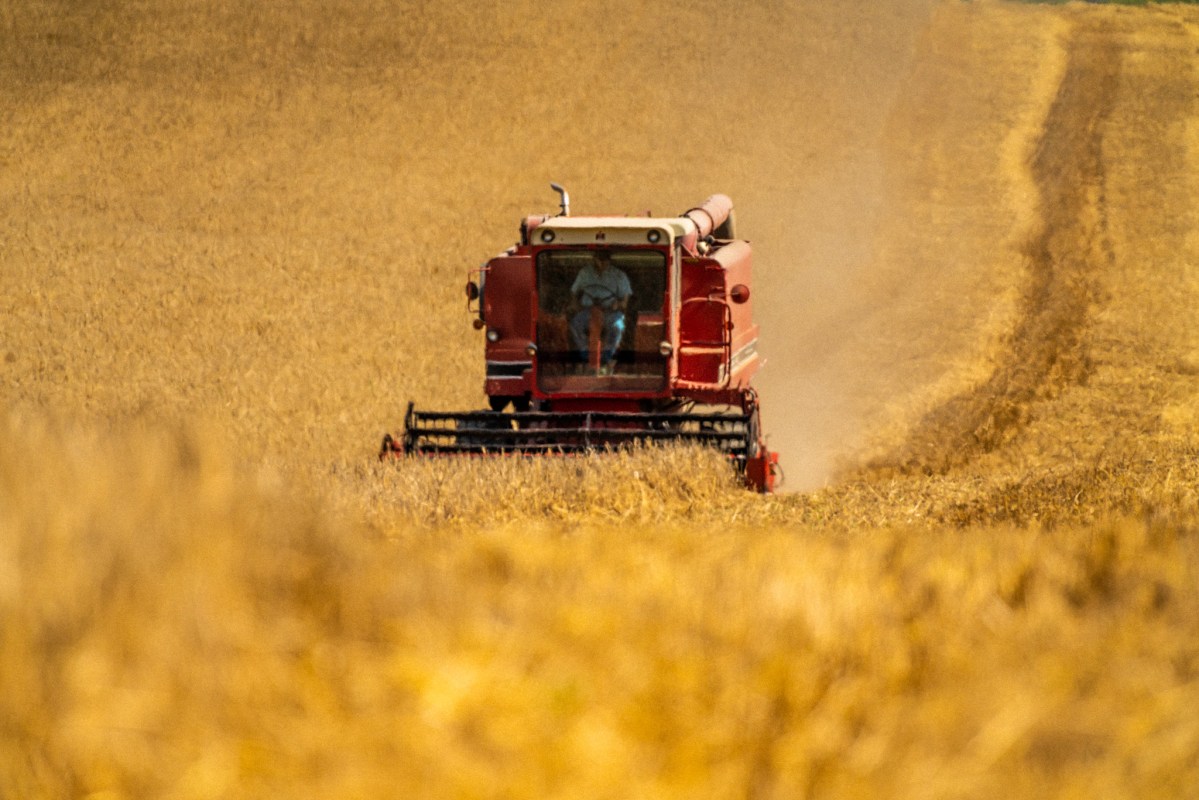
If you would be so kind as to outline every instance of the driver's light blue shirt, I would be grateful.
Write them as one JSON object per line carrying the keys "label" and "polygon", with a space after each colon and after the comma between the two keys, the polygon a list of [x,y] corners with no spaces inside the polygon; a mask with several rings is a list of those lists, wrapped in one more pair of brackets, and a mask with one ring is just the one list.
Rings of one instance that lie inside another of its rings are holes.
{"label": "driver's light blue shirt", "polygon": [[580,270],[571,288],[572,295],[577,295],[582,291],[581,304],[585,307],[589,307],[596,303],[603,305],[614,299],[622,300],[631,296],[632,292],[631,285],[626,274],[611,265],[601,274],[591,263]]}

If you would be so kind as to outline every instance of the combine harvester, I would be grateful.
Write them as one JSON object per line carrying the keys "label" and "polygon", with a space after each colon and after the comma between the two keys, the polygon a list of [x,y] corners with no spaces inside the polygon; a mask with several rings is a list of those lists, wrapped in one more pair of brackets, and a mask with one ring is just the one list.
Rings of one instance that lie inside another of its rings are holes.
{"label": "combine harvester", "polygon": [[750,382],[763,363],[757,351],[758,329],[752,318],[750,243],[734,238],[732,200],[718,193],[679,217],[571,217],[567,192],[557,184],[550,184],[560,196],[560,214],[528,216],[521,224],[519,243],[481,266],[466,284],[467,303],[477,329],[485,329],[486,390],[490,411],[452,412],[417,411],[409,402],[400,439],[385,435],[380,456],[462,454],[565,454],[617,448],[640,442],[696,442],[725,453],[747,485],[761,492],[773,492],[779,472],[778,454],[768,450],[761,427],[758,397]]}

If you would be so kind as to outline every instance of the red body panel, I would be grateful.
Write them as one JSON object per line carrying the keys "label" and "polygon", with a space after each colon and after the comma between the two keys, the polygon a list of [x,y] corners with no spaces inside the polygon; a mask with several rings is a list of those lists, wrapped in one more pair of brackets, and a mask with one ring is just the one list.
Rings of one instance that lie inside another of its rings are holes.
{"label": "red body panel", "polygon": [[481,316],[489,333],[494,330],[499,338],[493,343],[488,335],[486,342],[486,392],[489,397],[518,397],[528,394],[532,388],[532,359],[526,350],[534,335],[534,293],[532,263],[528,255],[506,254],[492,259],[486,267],[481,306]]}

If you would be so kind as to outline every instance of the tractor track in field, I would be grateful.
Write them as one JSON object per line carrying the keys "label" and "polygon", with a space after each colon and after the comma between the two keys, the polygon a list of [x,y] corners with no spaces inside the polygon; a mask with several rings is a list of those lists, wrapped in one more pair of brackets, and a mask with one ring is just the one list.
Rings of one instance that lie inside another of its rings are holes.
{"label": "tractor track in field", "polygon": [[1038,191],[1038,219],[1021,247],[1027,276],[1017,323],[1009,335],[1008,344],[988,379],[941,404],[918,421],[903,447],[869,465],[871,470],[940,475],[996,450],[1018,436],[1031,420],[1038,403],[1056,398],[1064,388],[1085,382],[1092,368],[1088,350],[1088,317],[1098,294],[1097,274],[1112,258],[1108,236],[1103,155],[1104,126],[1113,108],[1122,55],[1119,39],[1101,22],[1078,24],[1067,43],[1067,67],[1039,132],[1027,167]]}

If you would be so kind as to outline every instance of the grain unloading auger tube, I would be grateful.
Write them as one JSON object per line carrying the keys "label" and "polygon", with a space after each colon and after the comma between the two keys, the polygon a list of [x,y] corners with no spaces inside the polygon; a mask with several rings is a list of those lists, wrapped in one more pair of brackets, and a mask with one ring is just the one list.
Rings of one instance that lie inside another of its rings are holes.
{"label": "grain unloading auger tube", "polygon": [[768,449],[761,427],[758,399],[750,380],[763,366],[752,309],[752,246],[735,235],[732,200],[718,193],[678,216],[572,216],[565,188],[551,184],[560,197],[560,213],[528,216],[521,222],[519,242],[471,272],[466,285],[467,308],[475,328],[483,332],[483,388],[491,411],[427,412],[409,406],[400,438],[384,437],[381,456],[404,456],[569,454],[619,449],[646,443],[693,443],[724,453],[750,488],[771,493],[779,479],[778,455]]}

